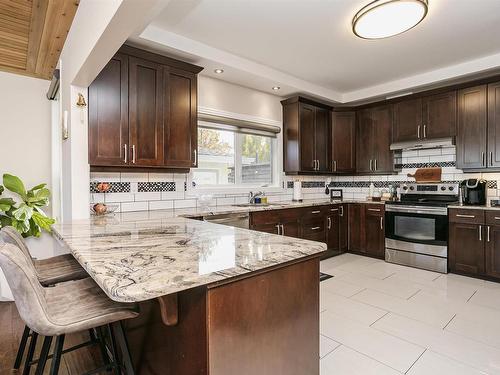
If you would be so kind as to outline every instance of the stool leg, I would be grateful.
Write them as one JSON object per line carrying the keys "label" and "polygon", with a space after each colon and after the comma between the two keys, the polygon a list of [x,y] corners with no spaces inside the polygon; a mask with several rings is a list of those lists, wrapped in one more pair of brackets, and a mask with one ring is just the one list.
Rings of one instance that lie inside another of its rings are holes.
{"label": "stool leg", "polygon": [[51,365],[50,374],[51,375],[58,375],[63,348],[64,345],[65,335],[59,335],[61,336],[57,336],[55,344],[54,352]]}
{"label": "stool leg", "polygon": [[41,375],[43,374],[49,353],[52,341],[52,336],[48,336],[44,338],[44,340],[40,355],[35,373],[35,375]]}
{"label": "stool leg", "polygon": [[102,358],[105,365],[107,365],[110,363],[108,353],[106,349],[105,338],[101,327],[99,327],[95,330],[97,331],[98,340]]}
{"label": "stool leg", "polygon": [[25,326],[21,341],[19,345],[18,351],[16,357],[13,369],[18,370],[20,367],[24,353],[27,343],[28,338],[30,333],[30,329],[26,326]]}
{"label": "stool leg", "polygon": [[30,363],[33,359],[33,357],[35,349],[38,336],[37,332],[32,332],[32,334],[28,351],[24,366],[23,373],[23,375],[29,375],[31,365],[30,364]]}
{"label": "stool leg", "polygon": [[122,353],[122,355],[127,375],[133,375],[135,374],[130,353],[128,342],[124,331],[123,326],[121,321],[113,323],[117,337],[118,344]]}
{"label": "stool leg", "polygon": [[111,345],[111,349],[113,358],[113,363],[116,375],[120,375],[121,374],[121,370],[119,360],[117,354],[116,342],[115,338],[111,324],[108,324],[107,327],[109,333]]}

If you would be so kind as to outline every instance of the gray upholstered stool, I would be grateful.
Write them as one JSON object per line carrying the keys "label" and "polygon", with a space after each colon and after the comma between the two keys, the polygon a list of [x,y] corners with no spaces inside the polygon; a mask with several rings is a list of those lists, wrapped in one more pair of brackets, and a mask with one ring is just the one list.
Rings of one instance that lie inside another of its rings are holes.
{"label": "gray upholstered stool", "polygon": [[[104,364],[103,369],[114,367],[116,372],[119,367],[116,350],[115,335],[120,347],[127,374],[133,374],[133,367],[124,333],[120,322],[125,319],[135,318],[138,314],[138,306],[132,303],[128,304],[115,302],[109,299],[95,282],[90,278],[62,283],[52,287],[45,288],[39,283],[34,265],[19,248],[11,244],[0,244],[0,264],[14,296],[16,305],[20,315],[26,325],[34,332],[29,348],[25,366],[25,374],[29,373],[30,366],[34,363],[38,363],[36,374],[42,374],[48,357],[53,337],[57,337],[51,367],[51,374],[57,374],[63,349],[65,335],[105,326],[109,329],[113,362]],[[37,335],[45,336],[40,356],[37,361],[33,361],[33,356]]]}
{"label": "gray upholstered stool", "polygon": [[[78,263],[70,253],[41,260],[36,260],[32,257],[28,247],[24,239],[18,231],[12,227],[8,226],[0,229],[0,244],[3,242],[12,244],[18,247],[23,253],[34,265],[38,279],[43,286],[53,285],[61,282],[85,278],[89,276],[83,268]],[[20,367],[28,339],[32,334],[27,326],[25,327],[18,350],[13,368],[18,369]]]}

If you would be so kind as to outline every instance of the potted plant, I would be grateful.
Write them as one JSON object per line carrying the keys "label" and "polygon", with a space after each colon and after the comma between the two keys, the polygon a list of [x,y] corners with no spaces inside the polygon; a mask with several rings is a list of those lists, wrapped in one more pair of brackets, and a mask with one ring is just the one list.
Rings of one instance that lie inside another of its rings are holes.
{"label": "potted plant", "polygon": [[[50,195],[50,190],[46,188],[46,184],[40,184],[28,190],[27,190],[19,177],[8,174],[3,174],[3,186],[0,184],[0,228],[6,226],[11,226],[18,230],[24,238],[29,236],[39,237],[43,231],[51,232],[51,226],[56,220],[47,216],[41,208],[48,206]],[[20,199],[17,201],[9,197],[1,197],[5,190],[15,193]]]}

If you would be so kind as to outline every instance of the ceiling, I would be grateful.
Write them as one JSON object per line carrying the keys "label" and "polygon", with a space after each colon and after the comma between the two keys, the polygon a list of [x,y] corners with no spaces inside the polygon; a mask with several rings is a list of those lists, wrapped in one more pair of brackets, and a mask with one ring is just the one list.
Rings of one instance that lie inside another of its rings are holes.
{"label": "ceiling", "polygon": [[46,79],[50,79],[57,63],[68,32],[79,4],[79,0],[0,0],[0,70],[20,74]]}
{"label": "ceiling", "polygon": [[275,85],[283,86],[279,94],[283,95],[290,91],[304,91],[333,101],[348,102],[384,95],[482,72],[500,67],[500,0],[429,0],[429,13],[422,23],[407,33],[381,40],[365,40],[355,37],[351,30],[351,21],[354,13],[371,0],[171,0],[165,9],[139,37],[132,42],[170,51],[171,53],[206,65],[205,74],[213,75],[213,67],[221,66],[226,70],[219,78],[268,91]]}

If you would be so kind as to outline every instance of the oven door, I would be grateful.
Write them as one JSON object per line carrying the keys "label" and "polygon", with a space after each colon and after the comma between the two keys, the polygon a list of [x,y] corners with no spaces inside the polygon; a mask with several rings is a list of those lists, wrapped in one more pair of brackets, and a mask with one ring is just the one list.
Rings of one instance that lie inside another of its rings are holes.
{"label": "oven door", "polygon": [[385,238],[393,240],[425,245],[447,246],[448,234],[448,223],[447,208],[443,207],[423,207],[419,206],[387,205],[385,214],[386,222]]}

